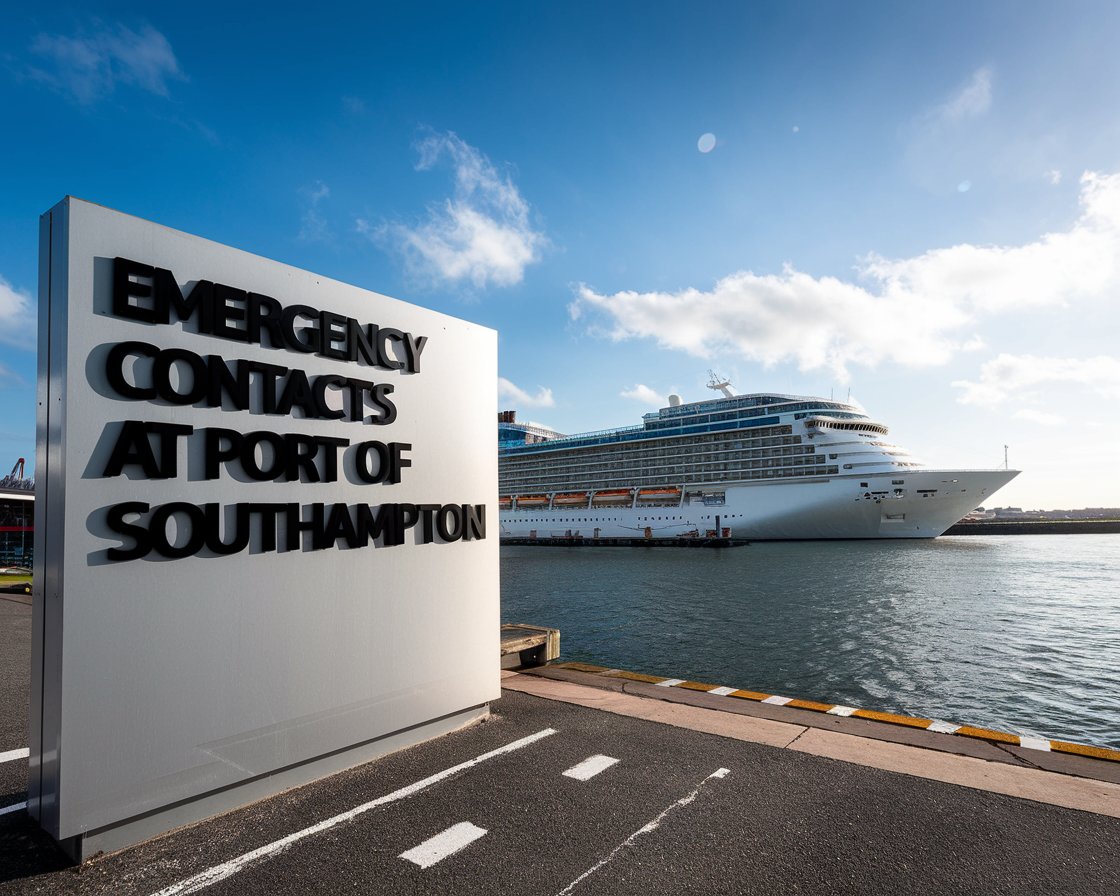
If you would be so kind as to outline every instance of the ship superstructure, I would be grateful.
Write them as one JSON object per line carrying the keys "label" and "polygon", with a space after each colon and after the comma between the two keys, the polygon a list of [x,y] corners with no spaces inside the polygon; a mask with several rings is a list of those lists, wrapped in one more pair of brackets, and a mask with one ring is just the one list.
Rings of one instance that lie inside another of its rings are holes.
{"label": "ship superstructure", "polygon": [[726,383],[716,384],[724,397],[688,403],[670,395],[670,405],[643,417],[641,425],[568,436],[531,424],[518,424],[513,411],[499,413],[499,474],[501,535],[520,538],[733,536],[754,539],[936,537],[1018,474],[1009,470],[933,470],[885,439],[889,430],[853,404],[826,399],[770,393],[732,395]]}

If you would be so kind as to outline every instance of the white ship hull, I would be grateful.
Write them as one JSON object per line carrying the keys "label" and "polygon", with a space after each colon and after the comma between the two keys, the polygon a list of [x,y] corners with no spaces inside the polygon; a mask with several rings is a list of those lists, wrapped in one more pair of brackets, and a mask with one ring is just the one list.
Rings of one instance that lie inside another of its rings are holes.
{"label": "white ship hull", "polygon": [[[708,490],[723,492],[722,505],[692,498],[657,506],[559,507],[532,507],[500,511],[500,535],[505,538],[677,538],[695,533],[702,537],[711,533],[752,540],[850,539],[877,538],[932,538],[941,534],[1015,476],[1016,470],[946,471],[926,470],[838,476],[779,482],[713,483]],[[706,489],[690,488],[692,494]]]}
{"label": "white ship hull", "polygon": [[724,398],[688,403],[670,400],[670,406],[644,416],[640,426],[567,436],[515,421],[513,411],[499,414],[500,536],[507,538],[636,538],[727,537],[756,540],[895,538],[934,538],[985,502],[1018,473],[1012,470],[933,470],[886,440],[887,426],[871,420],[861,408],[829,399],[761,393],[734,397],[722,382],[712,384]]}

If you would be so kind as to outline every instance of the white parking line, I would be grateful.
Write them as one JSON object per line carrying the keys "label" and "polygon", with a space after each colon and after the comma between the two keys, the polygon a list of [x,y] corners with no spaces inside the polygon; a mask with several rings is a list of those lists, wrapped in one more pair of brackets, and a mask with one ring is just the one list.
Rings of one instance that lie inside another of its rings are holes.
{"label": "white parking line", "polygon": [[623,850],[632,845],[640,837],[656,830],[671,811],[689,804],[697,797],[706,783],[713,779],[721,779],[727,776],[730,770],[726,768],[721,768],[708,776],[691,792],[665,809],[654,819],[645,825],[620,844],[605,858],[579,876],[556,895],[565,896],[570,893],[585,879],[596,872],[610,862]]}
{"label": "white parking line", "polygon": [[0,815],[3,815],[27,808],[27,802],[19,802],[21,803],[14,804],[0,808]]}
{"label": "white parking line", "polygon": [[600,754],[592,756],[562,773],[565,776],[581,781],[586,781],[619,762],[619,759]]}
{"label": "white parking line", "polygon": [[458,852],[487,833],[486,829],[481,828],[469,822],[461,822],[401,854],[399,858],[409,861],[425,869]]}
{"label": "white parking line", "polygon": [[444,770],[391,793],[368,802],[223,863],[212,867],[198,874],[160,890],[153,896],[172,896],[197,892],[213,884],[230,877],[256,862],[270,858],[287,847],[309,836],[329,829],[343,822],[348,821],[370,810],[413,795],[460,772],[473,767],[489,759],[521,749],[557,732],[550,727]]}
{"label": "white parking line", "polygon": [[0,754],[0,763],[22,759],[29,757],[29,748],[24,748],[1,753]]}

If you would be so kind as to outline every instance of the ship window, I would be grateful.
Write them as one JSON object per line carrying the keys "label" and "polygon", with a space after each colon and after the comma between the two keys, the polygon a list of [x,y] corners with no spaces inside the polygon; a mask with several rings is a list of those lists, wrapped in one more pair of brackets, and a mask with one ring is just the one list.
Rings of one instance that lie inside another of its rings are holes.
{"label": "ship window", "polygon": [[[866,482],[861,482],[860,485],[861,488],[868,488],[868,483]],[[851,466],[847,464],[845,468],[849,468]]]}

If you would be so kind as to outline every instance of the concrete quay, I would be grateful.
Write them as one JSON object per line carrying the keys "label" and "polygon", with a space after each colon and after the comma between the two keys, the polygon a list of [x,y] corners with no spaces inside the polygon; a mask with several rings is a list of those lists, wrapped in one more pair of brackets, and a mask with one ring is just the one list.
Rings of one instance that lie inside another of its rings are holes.
{"label": "concrete quay", "polygon": [[961,535],[1023,535],[1056,534],[1113,534],[1120,533],[1120,520],[1075,519],[1071,520],[1047,520],[1022,520],[962,521],[955,524],[943,534],[952,536]]}
{"label": "concrete quay", "polygon": [[[488,721],[72,869],[21,810],[3,811],[25,799],[26,757],[0,761],[0,894],[287,894],[351,892],[381,894],[933,893],[1120,893],[1120,763],[1085,755],[1048,752],[747,699],[570,664],[502,674],[503,692]],[[0,758],[26,747],[30,606],[15,596],[0,601]]]}

